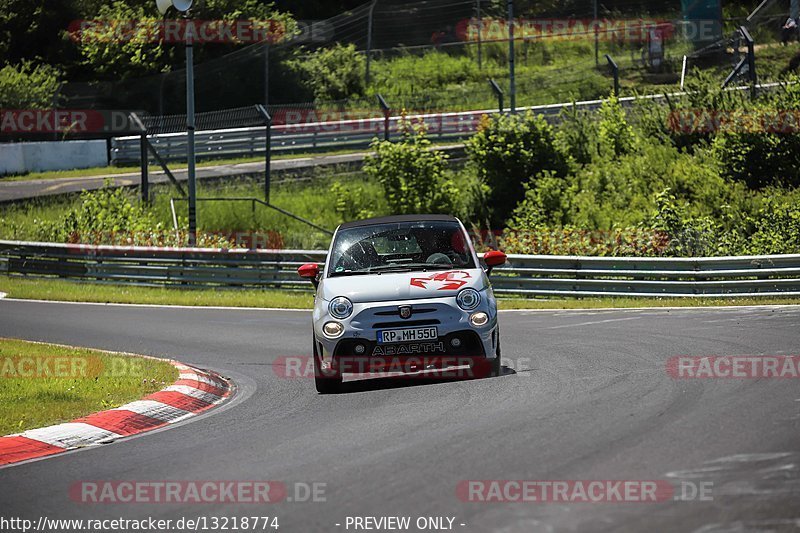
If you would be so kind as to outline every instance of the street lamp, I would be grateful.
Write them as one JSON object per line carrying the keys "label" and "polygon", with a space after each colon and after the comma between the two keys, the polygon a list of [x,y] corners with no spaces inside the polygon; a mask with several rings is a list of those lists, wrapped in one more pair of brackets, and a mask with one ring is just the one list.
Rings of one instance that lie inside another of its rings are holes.
{"label": "street lamp", "polygon": [[[187,23],[185,38],[186,60],[186,91],[187,121],[187,151],[189,202],[189,246],[195,246],[197,241],[196,202],[196,171],[195,148],[195,105],[193,59],[193,43],[192,26]],[[188,12],[192,6],[194,0],[156,0],[156,6],[163,16],[171,6],[188,18]]]}

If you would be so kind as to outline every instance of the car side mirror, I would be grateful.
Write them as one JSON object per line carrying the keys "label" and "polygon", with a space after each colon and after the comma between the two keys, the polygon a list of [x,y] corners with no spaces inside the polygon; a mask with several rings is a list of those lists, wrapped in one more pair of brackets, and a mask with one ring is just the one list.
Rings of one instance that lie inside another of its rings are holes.
{"label": "car side mirror", "polygon": [[303,265],[298,268],[298,274],[301,278],[310,280],[315,287],[317,287],[319,283],[318,279],[319,273],[319,265],[316,263],[309,263]]}
{"label": "car side mirror", "polygon": [[484,261],[487,267],[487,273],[491,273],[493,268],[505,264],[507,260],[507,255],[500,251],[494,250],[490,250],[484,254]]}

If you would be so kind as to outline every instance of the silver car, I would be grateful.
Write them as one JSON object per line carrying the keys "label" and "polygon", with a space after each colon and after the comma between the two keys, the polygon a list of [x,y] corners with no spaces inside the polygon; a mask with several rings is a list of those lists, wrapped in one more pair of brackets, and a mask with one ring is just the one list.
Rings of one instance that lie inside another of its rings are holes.
{"label": "silver car", "polygon": [[444,215],[402,215],[364,220],[342,224],[334,234],[323,273],[314,262],[298,268],[298,274],[314,283],[316,290],[313,318],[313,348],[316,388],[321,393],[337,392],[344,374],[437,375],[454,368],[485,368],[488,375],[500,373],[500,344],[496,301],[488,277],[492,268],[506,263],[506,255],[496,250],[484,253],[482,267],[463,224],[456,218]]}

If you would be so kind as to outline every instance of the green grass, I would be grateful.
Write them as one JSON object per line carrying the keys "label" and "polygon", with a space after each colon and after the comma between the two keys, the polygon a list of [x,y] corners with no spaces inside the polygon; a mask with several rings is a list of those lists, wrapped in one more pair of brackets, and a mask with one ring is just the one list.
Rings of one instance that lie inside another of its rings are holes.
{"label": "green grass", "polygon": [[13,277],[0,277],[0,292],[5,292],[9,298],[86,302],[136,304],[198,306],[247,307],[274,307],[300,309],[311,308],[313,300],[312,292],[295,292],[271,290],[201,289],[187,289],[111,285],[50,279],[29,279]]}
{"label": "green grass", "polygon": [[[160,288],[129,286],[121,286],[60,280],[0,277],[0,292],[6,292],[9,298],[88,302],[138,304],[237,307],[262,307],[296,309],[311,309],[313,302],[312,292],[292,292],[275,290],[235,289],[196,289]],[[516,298],[499,300],[499,309],[580,309],[700,306],[704,307],[737,305],[800,304],[800,298],[761,297],[756,298],[607,298],[531,299]]]}
{"label": "green grass", "polygon": [[[621,96],[678,91],[683,55],[694,53],[694,45],[678,38],[669,40],[664,47],[665,60],[658,72],[651,72],[643,65],[642,54],[646,44],[636,42],[612,43],[610,39],[601,38],[599,44],[599,64],[595,64],[594,40],[592,36],[573,40],[543,39],[516,42],[516,64],[517,106],[528,106],[601,98],[610,95],[613,79],[604,55],[609,54],[619,66]],[[393,108],[414,111],[491,109],[497,107],[497,100],[487,81],[493,78],[506,92],[505,107],[509,105],[508,47],[506,42],[484,43],[482,69],[477,64],[477,46],[456,46],[415,54],[406,52],[392,57],[379,58],[372,63],[373,82],[366,90],[366,98],[352,100],[348,106],[351,110],[370,109],[375,95],[382,94]],[[776,41],[777,31],[771,26],[752,27],[758,47],[756,54],[757,71],[761,82],[774,81],[800,48],[796,43],[782,48]],[[722,81],[731,70],[736,59],[731,55],[723,54],[690,61],[689,66],[710,70]],[[724,31],[729,36],[733,30],[732,26]],[[673,14],[660,18],[673,20]]]}
{"label": "green grass", "polygon": [[[99,411],[114,408],[159,390],[175,381],[178,376],[177,370],[167,362],[90,350],[0,338],[0,436],[67,421]],[[35,376],[19,377],[19,373],[30,372],[30,364],[21,362],[21,358],[38,366],[45,361],[49,361],[50,376],[43,376],[34,369]],[[66,371],[58,376],[52,375],[59,368],[54,361],[63,361]]]}
{"label": "green grass", "polygon": [[[330,236],[264,206],[256,205],[255,211],[249,202],[202,202],[198,203],[198,224],[201,232],[271,233],[270,243],[275,239],[286,248],[323,249],[329,245]],[[371,198],[369,208],[378,215],[389,213],[380,184],[366,179],[361,173],[335,174],[320,170],[310,181],[277,183],[272,189],[271,203],[331,230],[345,219],[332,208],[331,186],[336,181],[363,188],[365,197]],[[18,240],[53,241],[48,228],[54,223],[62,227],[62,219],[69,210],[82,202],[78,195],[68,197],[44,198],[0,206],[0,238]],[[254,180],[240,179],[222,184],[198,182],[198,197],[263,197],[263,186]],[[171,196],[178,197],[177,193],[168,186],[153,186],[155,200],[150,209],[166,232],[173,226],[169,200]],[[186,201],[176,201],[176,210],[179,217],[188,217],[188,207]]]}

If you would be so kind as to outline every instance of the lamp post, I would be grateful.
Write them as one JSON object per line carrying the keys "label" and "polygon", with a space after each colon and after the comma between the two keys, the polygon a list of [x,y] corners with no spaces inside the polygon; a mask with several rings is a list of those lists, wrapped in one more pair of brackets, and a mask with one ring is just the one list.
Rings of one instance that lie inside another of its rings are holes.
{"label": "lamp post", "polygon": [[509,55],[510,99],[510,110],[511,114],[516,114],[516,87],[515,68],[514,15],[514,0],[508,0],[507,3],[508,14],[509,46]]}
{"label": "lamp post", "polygon": [[[187,126],[187,154],[189,201],[188,211],[189,219],[189,246],[196,246],[197,240],[196,201],[196,169],[195,146],[195,105],[193,59],[193,45],[194,37],[191,24],[187,24],[185,37],[186,61],[186,88]],[[181,13],[188,19],[188,11],[192,8],[193,0],[156,0],[157,8],[163,16],[171,6]]]}

